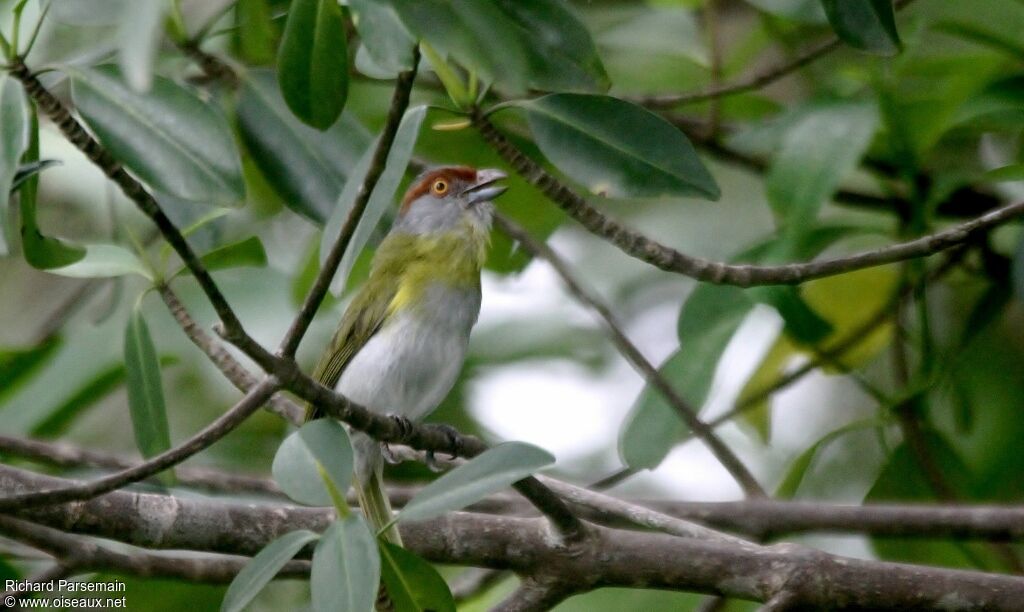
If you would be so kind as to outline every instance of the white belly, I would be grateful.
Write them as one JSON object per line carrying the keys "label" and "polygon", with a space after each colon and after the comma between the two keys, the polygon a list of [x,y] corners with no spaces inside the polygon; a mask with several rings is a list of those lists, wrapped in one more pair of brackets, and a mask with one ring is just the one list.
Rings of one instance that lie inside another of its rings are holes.
{"label": "white belly", "polygon": [[353,357],[340,378],[336,389],[342,394],[376,412],[403,415],[414,421],[420,420],[436,408],[455,383],[463,364],[470,330],[476,319],[479,309],[479,292],[437,288],[428,292],[429,303],[423,311],[404,311],[386,325]]}

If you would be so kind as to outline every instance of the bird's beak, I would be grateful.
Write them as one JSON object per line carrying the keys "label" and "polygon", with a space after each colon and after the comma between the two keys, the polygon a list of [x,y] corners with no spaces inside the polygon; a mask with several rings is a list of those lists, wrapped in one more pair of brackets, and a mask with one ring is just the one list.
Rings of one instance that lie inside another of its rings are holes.
{"label": "bird's beak", "polygon": [[508,177],[505,173],[496,169],[484,169],[477,172],[475,183],[464,191],[463,195],[469,205],[473,205],[479,202],[489,201],[498,196],[506,191],[507,186],[495,184],[499,181]]}

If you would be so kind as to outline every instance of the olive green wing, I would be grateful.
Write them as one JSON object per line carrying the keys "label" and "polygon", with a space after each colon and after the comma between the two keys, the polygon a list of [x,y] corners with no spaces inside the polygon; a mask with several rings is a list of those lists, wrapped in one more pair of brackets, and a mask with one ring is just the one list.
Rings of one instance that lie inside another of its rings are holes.
{"label": "olive green wing", "polygon": [[[397,291],[398,283],[383,281],[371,278],[355,297],[347,309],[335,334],[313,371],[313,379],[330,388],[334,388],[351,359],[381,328],[387,319],[390,305]],[[306,421],[323,416],[322,410],[311,404],[306,405]]]}

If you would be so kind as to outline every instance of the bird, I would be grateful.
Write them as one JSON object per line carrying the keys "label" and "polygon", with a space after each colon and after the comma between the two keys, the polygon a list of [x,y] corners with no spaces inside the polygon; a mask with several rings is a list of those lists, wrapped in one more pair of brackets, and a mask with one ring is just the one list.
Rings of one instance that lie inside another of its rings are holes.
{"label": "bird", "polygon": [[[462,369],[471,329],[477,321],[481,304],[481,271],[486,257],[494,211],[493,200],[508,188],[498,183],[508,176],[498,169],[475,169],[464,165],[429,168],[412,181],[402,199],[394,224],[375,252],[368,278],[346,308],[338,327],[312,373],[316,380],[376,413],[394,416],[406,423],[420,421],[432,412],[450,391]],[[383,485],[383,463],[385,447],[362,432],[350,431],[355,457],[354,482],[359,503],[367,520],[386,540],[401,546],[401,538],[391,522],[392,510]],[[325,415],[311,403],[306,410],[307,422]]]}

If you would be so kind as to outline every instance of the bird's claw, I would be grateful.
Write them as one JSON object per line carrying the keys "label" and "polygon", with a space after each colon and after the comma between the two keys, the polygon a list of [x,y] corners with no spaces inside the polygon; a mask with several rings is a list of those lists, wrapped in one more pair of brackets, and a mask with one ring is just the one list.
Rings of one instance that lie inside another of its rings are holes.
{"label": "bird's claw", "polygon": [[449,454],[451,459],[454,459],[463,454],[463,446],[461,436],[458,430],[451,426],[443,423],[435,425],[445,436],[447,441],[447,445],[451,451]]}
{"label": "bird's claw", "polygon": [[406,440],[411,434],[413,432],[414,426],[410,419],[402,415],[391,414],[387,416],[396,424],[396,426],[399,430],[399,440],[402,441]]}
{"label": "bird's claw", "polygon": [[385,443],[381,443],[381,453],[385,461],[390,465],[395,465],[401,463],[401,459],[397,456],[394,453],[391,449],[389,444]]}

